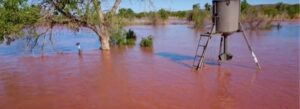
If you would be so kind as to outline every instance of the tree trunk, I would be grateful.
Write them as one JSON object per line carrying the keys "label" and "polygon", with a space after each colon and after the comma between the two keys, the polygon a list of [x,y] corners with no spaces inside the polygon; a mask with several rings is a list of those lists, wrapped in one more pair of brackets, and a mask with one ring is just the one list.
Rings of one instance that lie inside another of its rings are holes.
{"label": "tree trunk", "polygon": [[102,50],[109,50],[110,49],[109,38],[110,40],[108,32],[106,28],[106,26],[105,28],[103,24],[100,28],[101,29],[97,29],[96,34],[98,35],[101,47],[99,48]]}
{"label": "tree trunk", "polygon": [[[99,37],[99,38],[101,45],[101,49],[104,50],[109,50],[110,48],[109,37],[108,28],[110,28],[105,25],[107,23],[105,19],[105,15],[102,10],[101,7],[101,2],[98,2],[98,0],[93,0],[93,3],[95,7],[97,15],[98,15],[99,25],[98,25],[100,29],[96,30],[98,32],[96,32]],[[110,12],[109,11],[110,15],[114,15],[121,2],[121,0],[115,0],[115,2]]]}
{"label": "tree trunk", "polygon": [[101,50],[109,50],[110,48],[109,40],[109,36],[105,35],[107,36],[103,35],[99,37],[101,37]]}

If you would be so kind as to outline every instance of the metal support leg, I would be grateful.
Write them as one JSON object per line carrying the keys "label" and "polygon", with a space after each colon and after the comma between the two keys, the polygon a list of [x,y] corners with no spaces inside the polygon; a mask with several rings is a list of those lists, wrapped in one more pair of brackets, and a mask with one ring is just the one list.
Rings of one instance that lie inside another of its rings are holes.
{"label": "metal support leg", "polygon": [[240,28],[243,34],[243,36],[247,44],[248,48],[250,51],[255,63],[256,63],[256,64],[259,70],[260,69],[261,69],[260,65],[256,56],[253,49],[250,44],[246,35],[243,27],[241,23],[239,23]]}
{"label": "metal support leg", "polygon": [[[221,35],[220,42],[219,54],[221,54],[223,49],[222,50],[223,46],[222,48],[223,42],[223,35],[222,37]],[[221,65],[221,60],[222,59],[218,58],[218,65]]]}

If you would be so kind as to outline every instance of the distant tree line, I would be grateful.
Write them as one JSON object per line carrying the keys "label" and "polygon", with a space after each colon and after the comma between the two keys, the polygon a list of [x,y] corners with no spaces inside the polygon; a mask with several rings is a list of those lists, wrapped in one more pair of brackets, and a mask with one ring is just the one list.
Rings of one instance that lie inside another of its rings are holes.
{"label": "distant tree line", "polygon": [[[274,20],[282,20],[295,19],[299,18],[300,10],[300,4],[286,4],[281,2],[276,4],[264,5],[251,5],[246,1],[248,0],[243,0],[241,3],[241,8],[242,18],[243,22],[252,22],[248,25],[250,25],[254,26],[249,28],[269,28]],[[135,21],[133,20],[132,19],[149,19],[152,25],[161,24],[165,24],[165,23],[170,17],[180,19],[186,20],[194,22],[194,27],[198,29],[203,28],[204,22],[210,19],[211,17],[211,11],[212,5],[208,3],[204,4],[204,9],[201,9],[199,4],[195,4],[192,6],[192,10],[172,11],[164,9],[160,9],[156,11],[144,12],[135,13],[131,8],[125,9],[123,8],[119,10],[119,16],[130,19],[130,21]],[[264,27],[259,27],[259,26],[263,26]]]}
{"label": "distant tree line", "polygon": [[[146,20],[149,24],[156,25],[167,24],[170,18],[184,20],[194,25],[194,29],[200,29],[204,27],[206,21],[210,21],[212,16],[211,13],[212,6],[208,3],[204,4],[203,10],[199,4],[194,4],[191,10],[173,11],[165,9],[160,9],[155,11],[135,13],[131,8],[124,8],[118,9],[122,0],[114,0],[114,4],[111,9],[105,11],[102,9],[104,0],[41,0],[40,3],[34,4],[30,4],[28,0],[0,0],[0,43],[5,42],[9,43],[13,40],[22,36],[29,42],[34,42],[34,46],[41,36],[50,35],[51,37],[52,28],[56,26],[64,26],[76,32],[82,27],[91,29],[98,36],[102,51],[103,50],[109,50],[111,43],[111,37],[116,33],[123,30],[123,27],[134,22]],[[245,0],[241,1],[241,18],[243,22],[247,23],[247,27],[251,29],[267,29],[273,26],[273,20],[278,20],[295,19],[299,18],[300,10],[300,4],[286,4],[281,2],[276,4],[268,5],[251,5]],[[41,27],[46,30],[41,32]]]}
{"label": "distant tree line", "polygon": [[269,29],[274,26],[273,21],[277,20],[278,21],[279,21],[291,19],[298,19],[300,14],[300,4],[285,4],[281,2],[276,4],[262,5],[251,5],[246,1],[248,0],[243,0],[241,4],[242,20],[244,22],[248,24],[248,28],[251,29]]}

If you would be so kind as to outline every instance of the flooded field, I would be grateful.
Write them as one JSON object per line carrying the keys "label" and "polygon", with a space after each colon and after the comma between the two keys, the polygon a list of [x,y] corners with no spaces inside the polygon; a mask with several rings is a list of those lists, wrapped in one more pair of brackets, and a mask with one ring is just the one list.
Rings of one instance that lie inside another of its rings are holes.
{"label": "flooded field", "polygon": [[[299,23],[295,22],[285,22],[281,29],[275,29],[268,31],[264,31],[248,32],[250,42],[255,50],[262,67],[262,71],[257,71],[254,62],[240,33],[232,35],[229,39],[229,51],[234,55],[233,60],[224,62],[219,67],[217,64],[217,57],[220,36],[214,37],[207,53],[207,58],[204,70],[200,71],[192,70],[192,63],[199,35],[186,25],[169,25],[161,27],[141,26],[135,26],[127,27],[132,29],[137,33],[138,37],[137,45],[133,47],[113,47],[110,52],[102,52],[98,50],[99,46],[98,40],[94,33],[84,29],[81,32],[74,34],[63,28],[55,30],[55,43],[54,48],[48,44],[45,48],[43,57],[39,48],[30,53],[24,52],[24,42],[20,41],[16,41],[9,46],[4,45],[0,45],[0,108],[3,109],[299,109]],[[138,46],[139,40],[148,35],[153,35],[154,39],[154,45],[153,49],[145,49]],[[81,42],[83,53],[82,57],[77,55],[75,43]]]}

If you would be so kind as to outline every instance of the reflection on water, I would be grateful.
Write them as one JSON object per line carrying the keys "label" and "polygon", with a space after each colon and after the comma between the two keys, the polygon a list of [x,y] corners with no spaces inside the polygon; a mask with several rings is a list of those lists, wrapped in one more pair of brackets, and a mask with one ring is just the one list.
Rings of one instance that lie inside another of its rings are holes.
{"label": "reflection on water", "polygon": [[216,98],[215,103],[213,105],[213,109],[235,109],[235,106],[234,106],[236,102],[234,97],[233,94],[232,95],[229,88],[230,86],[230,81],[231,73],[226,71],[221,71],[220,69],[217,73],[217,75],[218,75],[216,79],[217,79],[217,83],[218,85],[217,84]]}
{"label": "reflection on water", "polygon": [[[87,30],[83,30],[75,36],[66,30],[62,29],[56,32],[56,42],[56,49],[62,53],[57,54],[46,47],[44,56],[39,56],[25,55],[22,49],[23,41],[17,41],[11,44],[11,46],[0,45],[0,109],[103,109],[198,109],[295,109],[299,108],[299,45],[299,25],[294,23],[283,23],[281,30],[259,31],[249,33],[249,39],[253,46],[262,65],[262,71],[258,72],[241,34],[233,34],[229,39],[229,50],[234,56],[233,60],[224,62],[219,66],[215,64],[218,55],[219,37],[213,37],[207,56],[206,67],[201,71],[195,71],[190,68],[192,63],[199,35],[185,25],[168,25],[163,27],[139,26],[135,26],[127,27],[133,29],[138,34],[138,43],[141,38],[151,34],[154,38],[154,46],[152,49],[146,48],[141,48],[137,45],[132,47],[112,47],[110,52],[103,52],[98,50],[99,44],[96,36]],[[76,42],[80,42],[83,50],[82,55],[77,54]],[[38,50],[34,53],[38,54]]]}

